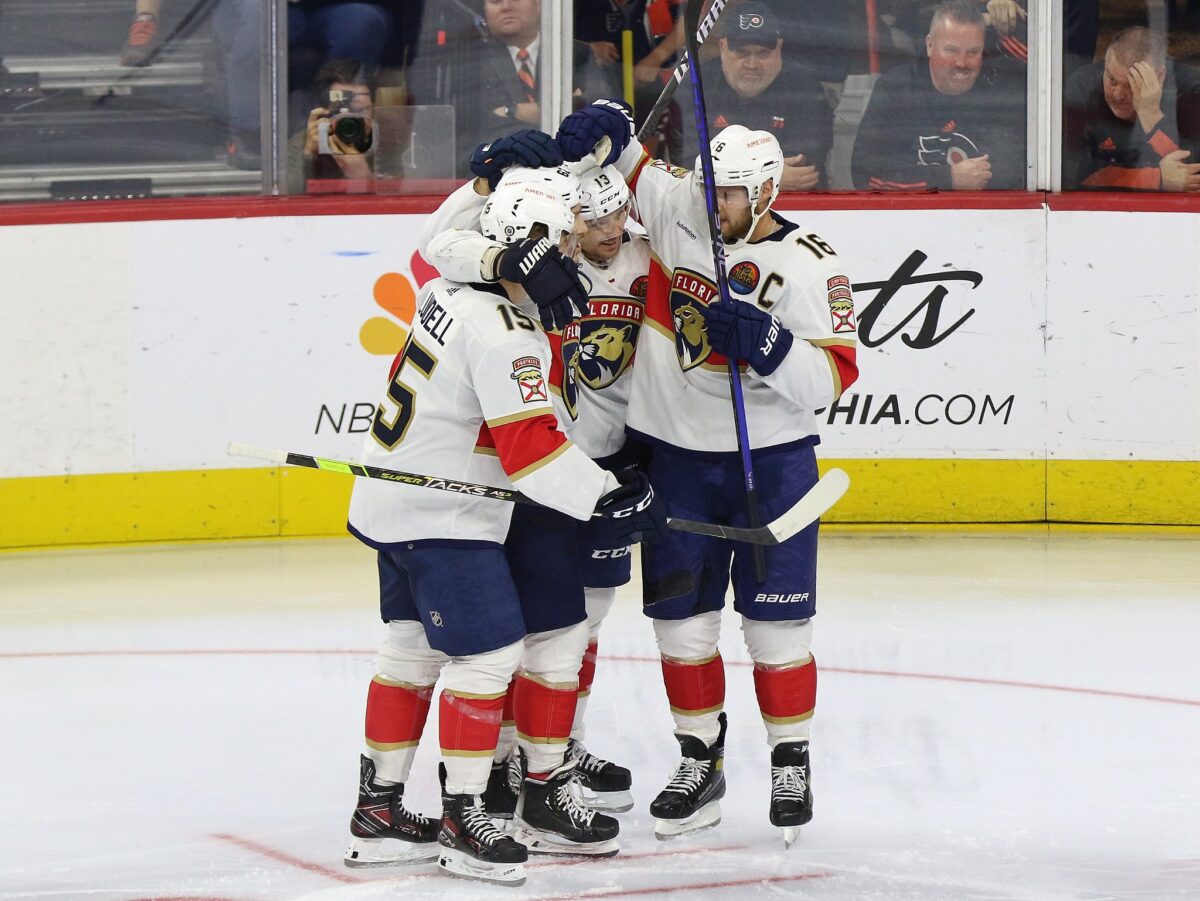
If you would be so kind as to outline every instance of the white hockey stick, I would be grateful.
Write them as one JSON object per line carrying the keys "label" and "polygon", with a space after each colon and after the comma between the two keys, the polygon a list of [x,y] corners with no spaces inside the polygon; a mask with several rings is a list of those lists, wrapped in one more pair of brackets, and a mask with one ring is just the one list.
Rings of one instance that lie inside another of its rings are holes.
{"label": "white hockey stick", "polygon": [[[776,545],[784,542],[814,522],[837,502],[849,488],[849,476],[842,470],[833,468],[791,508],[771,523],[753,529],[668,517],[668,526],[672,529],[753,544]],[[514,490],[324,458],[280,450],[259,448],[231,441],[227,449],[230,455],[339,473],[515,503],[543,506]]]}

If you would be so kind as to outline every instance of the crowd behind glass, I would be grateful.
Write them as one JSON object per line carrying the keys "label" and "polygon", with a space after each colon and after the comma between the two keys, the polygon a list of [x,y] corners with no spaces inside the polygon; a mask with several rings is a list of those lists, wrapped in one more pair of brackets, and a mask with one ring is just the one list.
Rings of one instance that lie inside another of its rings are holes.
{"label": "crowd behind glass", "polygon": [[[1031,0],[731,0],[701,55],[710,128],[738,123],[775,132],[786,154],[785,191],[922,191],[1024,189],[1029,186],[1026,137]],[[266,0],[107,0],[84,7],[68,0],[0,4],[0,200],[259,193],[264,190],[263,55]],[[286,5],[286,107],[278,123],[287,140],[277,184],[284,193],[425,193],[447,191],[463,175],[470,149],[489,137],[541,124],[543,64],[541,0],[290,0]],[[1062,189],[1200,192],[1200,0],[1063,0],[1063,46],[1053,55],[1062,73]],[[682,51],[682,0],[573,0],[573,41],[565,48],[575,105],[600,97],[624,97],[641,126]],[[690,94],[685,88],[651,130],[647,145],[658,156],[690,168],[696,152]]]}

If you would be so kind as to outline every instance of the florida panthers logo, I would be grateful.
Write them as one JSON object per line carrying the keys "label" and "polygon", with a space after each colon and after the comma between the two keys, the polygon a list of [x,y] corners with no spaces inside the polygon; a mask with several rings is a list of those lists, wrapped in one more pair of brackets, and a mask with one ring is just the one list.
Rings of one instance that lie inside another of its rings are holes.
{"label": "florida panthers logo", "polygon": [[640,302],[624,298],[594,298],[590,300],[590,314],[582,321],[578,353],[573,359],[576,378],[590,389],[602,390],[615,382],[628,368],[633,356],[645,309]]}
{"label": "florida panthers logo", "polygon": [[674,272],[670,297],[677,354],[681,368],[686,371],[704,363],[712,352],[701,310],[716,299],[717,288],[710,279],[688,270],[680,269]]}
{"label": "florida panthers logo", "polygon": [[981,155],[980,151],[971,139],[960,133],[954,133],[918,137],[919,147],[918,157],[920,165],[953,165]]}
{"label": "florida panthers logo", "polygon": [[572,421],[578,417],[578,382],[577,361],[580,355],[580,344],[581,324],[580,320],[574,320],[561,332],[561,344],[559,350],[559,357],[561,364],[555,363],[552,380],[566,410]]}

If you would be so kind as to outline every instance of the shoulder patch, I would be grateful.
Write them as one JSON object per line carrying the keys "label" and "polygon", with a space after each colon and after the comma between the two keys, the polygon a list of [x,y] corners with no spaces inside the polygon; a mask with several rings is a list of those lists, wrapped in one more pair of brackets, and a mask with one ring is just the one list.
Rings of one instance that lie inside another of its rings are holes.
{"label": "shoulder patch", "polygon": [[545,377],[542,372],[540,360],[534,356],[525,356],[513,361],[512,366],[513,371],[510,377],[515,380],[520,391],[522,402],[526,404],[544,402],[548,400]]}
{"label": "shoulder patch", "polygon": [[631,296],[641,299],[646,298],[648,291],[648,276],[642,275],[635,279],[632,283],[629,290]]}
{"label": "shoulder patch", "polygon": [[832,329],[835,334],[856,331],[854,315],[853,298],[849,280],[846,276],[840,275],[827,279],[828,303],[831,315]]}

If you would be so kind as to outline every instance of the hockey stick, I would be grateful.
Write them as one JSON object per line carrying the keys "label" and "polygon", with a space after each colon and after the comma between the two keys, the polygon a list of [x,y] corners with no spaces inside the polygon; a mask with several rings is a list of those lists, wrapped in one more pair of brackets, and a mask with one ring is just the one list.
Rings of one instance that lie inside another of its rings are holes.
{"label": "hockey stick", "polygon": [[[696,55],[693,49],[686,50],[662,90],[659,96],[636,136],[638,143],[644,143],[654,131],[669,105],[678,86],[688,75],[690,58]],[[696,46],[703,43],[710,33],[725,5],[725,0],[714,0],[711,8],[698,27],[701,33],[696,36],[695,29],[685,24],[690,30],[689,37],[694,35],[696,39]],[[687,46],[692,47],[690,38]]]}
{"label": "hockey stick", "polygon": [[[724,245],[722,240],[702,78],[699,64],[689,68],[693,92],[693,109],[698,138],[705,201],[719,298],[721,302],[731,302],[727,278]],[[727,361],[738,447],[740,452],[745,483],[748,523],[751,528],[759,527],[761,522],[751,456],[744,401],[737,360],[731,358]],[[698,60],[699,34],[699,14],[703,0],[688,0],[684,14],[689,56]],[[766,579],[765,557],[760,547],[754,547],[754,560],[756,580],[760,583]],[[710,17],[724,5],[724,0],[713,0]]]}
{"label": "hockey stick", "polygon": [[[784,542],[815,521],[839,500],[849,486],[849,477],[841,469],[832,469],[791,508],[771,523],[755,528],[746,528],[668,517],[668,526],[676,530],[758,545],[775,545]],[[258,448],[231,441],[228,447],[229,455],[304,467],[484,498],[536,506],[544,506],[514,490],[323,458],[280,450]]]}

